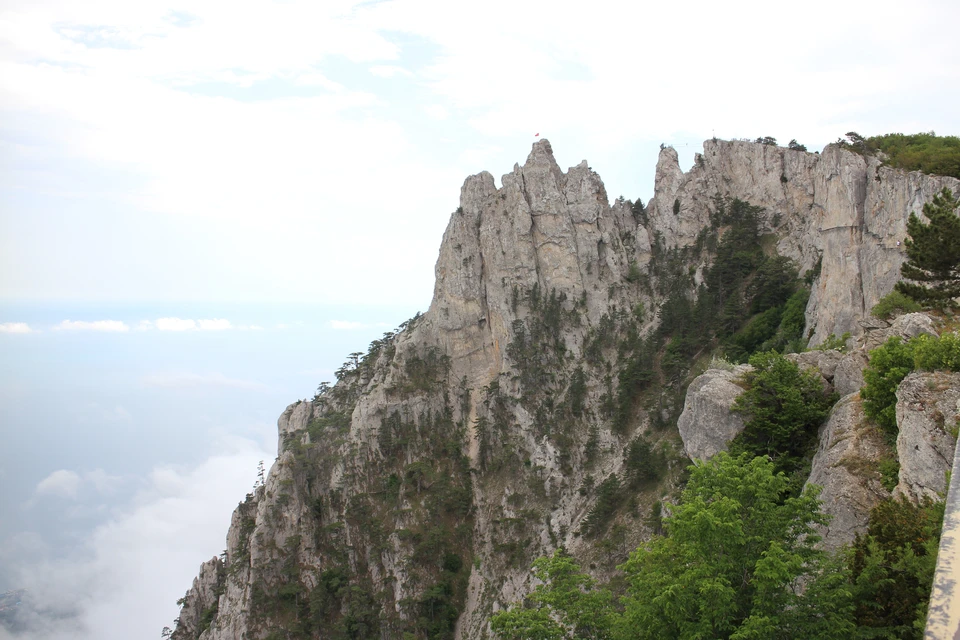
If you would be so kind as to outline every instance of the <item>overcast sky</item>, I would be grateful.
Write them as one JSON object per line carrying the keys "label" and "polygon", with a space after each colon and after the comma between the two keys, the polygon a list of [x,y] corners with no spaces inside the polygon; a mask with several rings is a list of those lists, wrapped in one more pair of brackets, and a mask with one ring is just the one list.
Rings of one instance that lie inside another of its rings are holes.
{"label": "overcast sky", "polygon": [[78,626],[48,628],[36,638],[151,638],[177,614],[175,605],[202,561],[222,550],[230,510],[250,487],[258,460],[275,456],[275,420],[286,404],[310,393],[350,353],[430,304],[438,244],[465,177],[487,169],[498,179],[524,160],[537,133],[549,139],[564,169],[586,159],[605,181],[610,198],[650,199],[659,144],[674,144],[686,170],[704,139],[770,136],[820,149],[849,131],[958,134],[960,94],[959,4],[954,1],[894,2],[564,2],[308,1],[7,0],[0,5],[0,458],[4,516],[0,526],[0,586],[28,586],[52,603],[70,603]]}
{"label": "overcast sky", "polygon": [[959,4],[948,0],[928,2],[653,2],[596,1],[584,4],[498,0],[471,5],[429,0],[264,2],[144,0],[7,0],[0,9],[0,143],[2,147],[0,262],[0,298],[108,300],[321,300],[332,302],[429,300],[438,241],[466,175],[489,169],[497,178],[526,157],[535,132],[550,139],[563,168],[587,159],[606,181],[610,197],[649,198],[658,144],[675,143],[690,161],[702,139],[775,136],[784,144],[792,137],[816,150],[852,129],[866,135],[893,131],[957,133]]}

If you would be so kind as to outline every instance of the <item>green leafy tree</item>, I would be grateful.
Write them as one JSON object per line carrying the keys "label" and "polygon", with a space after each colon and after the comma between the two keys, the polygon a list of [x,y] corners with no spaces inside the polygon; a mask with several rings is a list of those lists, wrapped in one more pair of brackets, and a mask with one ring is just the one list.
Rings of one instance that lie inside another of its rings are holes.
{"label": "green leafy tree", "polygon": [[628,590],[617,606],[608,590],[597,586],[562,550],[536,561],[533,574],[542,582],[524,602],[492,617],[492,630],[503,640],[560,640],[565,639],[656,640],[805,638],[846,639],[854,632],[849,569],[816,548],[819,539],[813,527],[828,521],[819,511],[818,488],[810,487],[798,496],[789,496],[789,480],[767,458],[721,454],[694,468],[679,504],[662,520],[668,536],[658,536],[632,554],[621,567]]}
{"label": "green leafy tree", "polygon": [[613,607],[612,595],[609,590],[598,588],[591,577],[581,572],[579,567],[563,549],[558,549],[552,556],[539,558],[534,564],[534,575],[541,583],[526,600],[525,606],[511,608],[492,617],[491,628],[502,640],[558,640],[567,639],[604,640],[610,638],[617,615]]}
{"label": "green leafy tree", "polygon": [[896,436],[898,429],[896,418],[896,390],[904,378],[914,370],[935,370],[960,371],[960,336],[953,333],[937,337],[922,334],[904,343],[899,337],[891,337],[881,346],[871,351],[869,364],[864,373],[865,384],[860,393],[866,415],[874,420],[892,438]]}
{"label": "green leafy tree", "polygon": [[[767,458],[722,453],[695,468],[679,504],[664,522],[668,537],[658,537],[633,553],[623,566],[629,586],[617,637],[661,639],[726,638],[846,638],[853,631],[852,610],[844,569],[829,563],[825,554],[814,547],[819,540],[813,526],[828,521],[819,511],[818,488],[809,488],[797,497],[788,497],[789,481]],[[807,590],[796,587],[800,576],[810,576]]]}
{"label": "green leafy tree", "polygon": [[895,289],[925,306],[939,307],[955,305],[955,299],[960,296],[960,219],[956,212],[960,204],[949,189],[944,188],[931,202],[924,205],[923,212],[930,223],[923,223],[915,214],[911,214],[906,227],[910,237],[904,242],[908,259],[901,267],[901,275],[911,282],[898,282]]}

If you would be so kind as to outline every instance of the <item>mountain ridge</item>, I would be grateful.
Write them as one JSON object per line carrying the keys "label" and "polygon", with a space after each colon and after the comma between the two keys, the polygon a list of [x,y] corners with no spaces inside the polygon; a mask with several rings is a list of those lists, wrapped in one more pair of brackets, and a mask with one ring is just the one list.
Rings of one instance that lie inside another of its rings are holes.
{"label": "mountain ridge", "polygon": [[704,353],[697,351],[670,381],[623,391],[630,371],[662,326],[664,306],[680,281],[703,286],[712,258],[700,248],[705,234],[724,235],[712,216],[723,199],[737,198],[758,207],[759,231],[778,252],[812,275],[805,334],[815,346],[832,334],[862,336],[868,310],[898,280],[907,217],[944,186],[960,191],[960,180],[894,170],[831,144],[819,155],[754,143],[708,140],[689,173],[680,171],[675,150],[663,148],[657,165],[655,195],[647,206],[618,199],[610,204],[601,179],[585,162],[562,172],[546,139],[535,143],[525,163],[503,176],[499,190],[487,171],[466,178],[441,244],[431,308],[338,372],[338,383],[312,401],[293,404],[280,417],[278,456],[265,481],[234,513],[223,557],[206,562],[185,601],[173,638],[270,638],[293,632],[303,637],[486,637],[490,613],[530,591],[530,560],[561,546],[608,574],[625,551],[650,536],[656,525],[645,515],[683,483],[684,446],[674,426],[684,404],[683,392]]}

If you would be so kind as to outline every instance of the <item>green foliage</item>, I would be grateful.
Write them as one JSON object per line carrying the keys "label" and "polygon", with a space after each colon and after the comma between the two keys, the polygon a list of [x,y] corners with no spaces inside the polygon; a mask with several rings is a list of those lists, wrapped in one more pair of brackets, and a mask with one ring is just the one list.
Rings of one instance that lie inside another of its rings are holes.
{"label": "green foliage", "polygon": [[960,178],[960,138],[953,136],[938,136],[933,132],[908,135],[896,133],[870,137],[866,141],[871,151],[879,151],[886,155],[885,163],[893,167],[910,171],[921,171],[925,173]]}
{"label": "green foliage", "polygon": [[900,464],[896,458],[891,457],[889,458],[884,458],[879,461],[878,469],[881,476],[881,484],[888,492],[893,492],[899,482],[899,476]]}
{"label": "green foliage", "polygon": [[675,201],[673,205],[673,211],[674,215],[679,215],[681,209],[681,205],[679,199],[675,199]]}
{"label": "green foliage", "polygon": [[624,453],[624,467],[627,487],[634,489],[646,484],[658,481],[662,476],[666,467],[666,460],[662,451],[654,449],[648,441],[642,436],[638,436],[629,444]]}
{"label": "green foliage", "polygon": [[887,320],[896,315],[920,311],[923,307],[914,300],[895,289],[888,294],[880,299],[876,305],[871,310],[871,315],[881,319]]}
{"label": "green foliage", "polygon": [[642,199],[639,199],[631,205],[631,212],[636,223],[641,226],[646,227],[649,223],[649,219],[643,203]]}
{"label": "green foliage", "polygon": [[806,146],[798,143],[796,139],[791,139],[787,147],[792,150],[803,151],[807,151]]}
{"label": "green foliage", "polygon": [[927,335],[918,336],[910,340],[913,351],[915,368],[920,370],[933,371],[937,370],[954,371],[960,371],[960,334],[954,333],[946,333],[938,338]]}
{"label": "green foliage", "polygon": [[580,530],[584,535],[595,536],[604,530],[620,505],[624,497],[621,481],[618,474],[614,473],[609,476],[597,487],[595,504],[581,523]]}
{"label": "green foliage", "polygon": [[572,374],[567,396],[570,403],[570,409],[573,415],[577,417],[581,416],[583,412],[583,403],[586,393],[586,380],[585,373],[582,367],[577,367]]}
{"label": "green foliage", "polygon": [[548,296],[541,293],[539,285],[535,284],[533,288],[523,296],[531,311],[525,319],[515,319],[512,324],[513,338],[505,350],[513,362],[524,394],[521,400],[529,407],[533,407],[542,394],[553,387],[555,380],[553,372],[561,369],[567,354],[567,349],[563,337],[563,329],[579,324],[580,318],[577,309],[566,309],[567,297],[565,293],[558,294],[554,288]]}
{"label": "green foliage", "polygon": [[956,298],[960,296],[960,219],[956,212],[960,204],[949,189],[945,188],[928,203],[924,204],[923,211],[930,223],[923,223],[915,214],[911,214],[907,224],[908,237],[904,242],[908,259],[901,267],[901,275],[911,282],[897,282],[896,290],[924,306],[937,307],[950,307],[956,305]]}
{"label": "green foliage", "polygon": [[891,337],[887,342],[870,352],[870,362],[864,373],[865,384],[860,393],[866,415],[884,429],[892,439],[897,434],[896,411],[896,390],[902,380],[913,370],[937,370],[960,371],[960,337],[955,333],[949,333],[937,338],[927,335],[916,336],[904,344],[899,337]]}
{"label": "green foliage", "polygon": [[912,348],[911,343],[903,343],[899,337],[891,337],[885,344],[871,351],[869,364],[864,373],[865,384],[860,393],[863,403],[865,414],[872,419],[891,436],[895,437],[897,430],[895,409],[896,403],[896,390],[900,383],[914,368]]}
{"label": "green foliage", "polygon": [[749,360],[754,369],[742,378],[747,389],[735,401],[733,410],[745,413],[745,429],[731,442],[730,451],[736,453],[745,452],[753,456],[769,456],[775,463],[777,470],[791,473],[800,470],[816,440],[817,431],[837,397],[825,393],[817,376],[774,352],[757,353]]}
{"label": "green foliage", "polygon": [[815,349],[820,351],[835,350],[845,353],[848,351],[848,342],[852,336],[849,332],[845,332],[842,336],[838,337],[832,333]]}
{"label": "green foliage", "polygon": [[419,393],[428,393],[439,388],[450,368],[450,357],[442,353],[438,347],[429,347],[422,356],[417,354],[409,356],[404,363],[404,377],[400,383],[390,389],[391,392],[406,396]]}
{"label": "green foliage", "polygon": [[552,556],[539,558],[534,564],[534,576],[541,582],[526,600],[524,606],[516,606],[494,615],[491,621],[491,629],[503,640],[552,640],[571,639],[598,640],[612,638],[611,631],[617,615],[613,609],[613,599],[610,590],[597,587],[595,581],[582,571],[562,549],[558,549]]}
{"label": "green foliage", "polygon": [[[853,630],[848,616],[850,605],[842,574],[831,570],[823,553],[817,550],[813,526],[827,521],[819,511],[816,489],[809,489],[797,497],[787,497],[789,484],[785,475],[775,473],[773,464],[764,458],[734,457],[722,453],[694,469],[678,506],[664,522],[669,537],[658,537],[635,552],[623,567],[628,585],[622,628],[636,630],[636,635],[620,637],[660,638],[768,638],[778,637],[843,638]],[[802,593],[792,588],[797,577],[810,575],[809,587]]]}
{"label": "green foliage", "polygon": [[922,639],[944,514],[944,503],[926,500],[918,506],[901,497],[884,500],[872,510],[866,535],[855,538],[848,560],[856,606],[855,617],[858,627],[856,638]]}
{"label": "green foliage", "polygon": [[777,146],[777,142],[776,138],[769,136],[759,137],[753,142],[760,144],[772,146]]}

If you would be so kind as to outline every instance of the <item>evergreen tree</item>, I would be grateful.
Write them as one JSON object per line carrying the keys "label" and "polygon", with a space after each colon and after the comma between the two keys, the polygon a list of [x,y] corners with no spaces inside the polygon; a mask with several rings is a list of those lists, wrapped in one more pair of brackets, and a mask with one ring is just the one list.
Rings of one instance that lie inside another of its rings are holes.
{"label": "evergreen tree", "polygon": [[955,305],[955,298],[960,297],[960,219],[956,212],[960,204],[949,189],[944,188],[931,202],[924,205],[923,212],[930,222],[926,225],[915,214],[911,214],[907,226],[910,237],[905,242],[908,261],[901,266],[901,275],[912,282],[898,282],[895,289],[925,306],[939,307]]}

